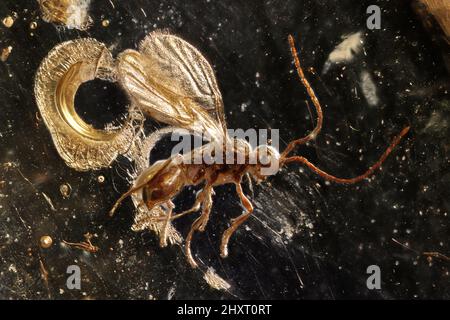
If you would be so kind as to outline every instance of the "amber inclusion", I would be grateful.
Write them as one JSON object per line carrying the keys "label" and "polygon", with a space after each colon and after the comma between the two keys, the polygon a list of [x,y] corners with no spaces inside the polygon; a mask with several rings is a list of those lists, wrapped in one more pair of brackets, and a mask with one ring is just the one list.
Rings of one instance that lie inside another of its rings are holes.
{"label": "amber inclusion", "polygon": [[92,20],[89,15],[88,11],[91,0],[38,0],[40,7],[43,20],[47,22],[54,23],[70,28],[75,28],[81,30],[87,30],[92,23]]}
{"label": "amber inclusion", "polygon": [[54,48],[44,60],[38,70],[35,81],[35,92],[36,100],[42,116],[51,134],[57,150],[68,166],[80,171],[102,168],[108,166],[120,154],[126,153],[135,134],[134,124],[130,114],[127,122],[120,128],[108,128],[100,130],[94,128],[83,120],[77,113],[74,105],[75,95],[79,87],[83,83],[97,78],[105,80],[114,81],[114,60],[105,45],[93,39],[87,38],[62,43]]}

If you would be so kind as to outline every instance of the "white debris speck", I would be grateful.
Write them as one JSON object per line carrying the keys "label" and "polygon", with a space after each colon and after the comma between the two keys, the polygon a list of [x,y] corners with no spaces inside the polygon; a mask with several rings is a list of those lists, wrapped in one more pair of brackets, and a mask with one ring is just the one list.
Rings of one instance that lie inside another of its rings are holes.
{"label": "white debris speck", "polygon": [[50,197],[44,193],[42,191],[42,194],[44,198],[49,205],[51,210],[53,211],[57,211]]}
{"label": "white debris speck", "polygon": [[87,24],[89,24],[91,18],[89,17],[88,12],[91,0],[78,0],[80,1],[74,1],[74,3],[68,7],[68,14],[66,26],[70,29],[73,28],[80,29],[82,30],[86,28]]}
{"label": "white debris speck", "polygon": [[345,36],[342,42],[330,53],[326,62],[323,69],[323,74],[327,73],[333,64],[337,64],[350,62],[354,59],[356,55],[360,53],[362,48],[363,42],[363,33],[360,31],[355,33]]}
{"label": "white debris speck", "polygon": [[39,0],[40,7],[42,12],[42,17],[45,22],[56,23],[70,29],[87,30],[92,23],[92,20],[88,13],[91,2],[91,0],[67,0],[63,1],[57,0]]}
{"label": "white debris speck", "polygon": [[217,290],[228,290],[231,286],[231,285],[218,275],[212,267],[209,267],[207,271],[204,275],[204,278],[207,283],[213,288]]}
{"label": "white debris speck", "polygon": [[174,287],[171,287],[168,293],[167,299],[170,300],[172,299],[175,294],[176,290],[176,286],[172,286]]}
{"label": "white debris speck", "polygon": [[258,71],[255,75],[256,80],[255,83],[255,84],[258,89],[261,85],[259,80],[260,78],[260,74]]}
{"label": "white debris speck", "polygon": [[360,79],[360,86],[365,98],[367,102],[370,106],[377,106],[379,103],[379,99],[377,91],[377,88],[371,75],[368,71],[364,70],[361,72]]}

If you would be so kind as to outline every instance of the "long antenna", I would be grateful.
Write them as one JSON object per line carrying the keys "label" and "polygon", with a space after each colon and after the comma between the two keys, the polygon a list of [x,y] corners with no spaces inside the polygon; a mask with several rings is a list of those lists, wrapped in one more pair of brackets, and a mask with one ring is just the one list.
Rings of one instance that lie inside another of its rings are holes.
{"label": "long antenna", "polygon": [[293,36],[289,34],[288,38],[291,52],[295,65],[297,73],[302,83],[306,89],[308,94],[314,105],[317,115],[317,123],[315,128],[306,136],[302,138],[295,140],[291,141],[281,155],[281,159],[285,158],[296,146],[304,144],[313,139],[318,135],[321,130],[323,122],[323,115],[321,106],[319,101],[316,95],[309,82],[306,78],[302,69],[296,48]]}
{"label": "long antenna", "polygon": [[287,157],[290,152],[298,145],[304,144],[309,141],[315,138],[321,130],[323,121],[323,115],[320,103],[311,86],[305,76],[300,63],[293,36],[289,34],[288,39],[298,76],[306,89],[315,107],[317,115],[317,124],[311,133],[303,138],[291,141],[281,155],[280,161],[282,165],[294,162],[305,164],[309,168],[315,173],[329,181],[346,184],[351,184],[359,182],[370,176],[375,171],[380,168],[383,163],[405,135],[407,134],[411,127],[406,127],[395,137],[390,145],[375,164],[373,165],[363,174],[353,178],[342,178],[336,177],[318,168],[307,159],[301,156],[297,156]]}

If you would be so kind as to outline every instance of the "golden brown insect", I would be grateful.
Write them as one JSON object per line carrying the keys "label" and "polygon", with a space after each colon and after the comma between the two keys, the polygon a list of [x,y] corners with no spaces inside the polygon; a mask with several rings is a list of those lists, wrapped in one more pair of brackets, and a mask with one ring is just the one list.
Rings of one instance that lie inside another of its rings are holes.
{"label": "golden brown insect", "polygon": [[[219,252],[223,258],[228,255],[228,245],[230,238],[239,226],[249,218],[253,211],[253,205],[242,190],[241,181],[247,173],[260,183],[268,177],[261,172],[267,165],[267,160],[279,162],[279,168],[290,163],[297,162],[305,165],[318,175],[330,181],[346,184],[356,183],[368,177],[379,168],[401,139],[408,132],[409,127],[404,128],[382,155],[379,160],[360,176],[348,179],[336,177],[319,169],[302,156],[289,156],[295,147],[314,139],[321,131],[323,119],[321,106],[300,65],[293,37],[289,35],[289,44],[299,78],[305,87],[315,107],[317,118],[316,127],[305,137],[292,141],[281,154],[271,146],[261,145],[254,149],[244,140],[231,138],[227,134],[222,100],[212,68],[203,56],[192,46],[178,37],[166,33],[154,32],[142,42],[139,51],[127,50],[118,57],[118,78],[127,91],[133,103],[139,106],[143,111],[159,121],[196,132],[207,132],[211,138],[209,143],[186,154],[179,154],[157,162],[142,172],[131,189],[120,197],[110,211],[111,216],[125,198],[142,191],[140,206],[145,206],[150,210],[157,207],[162,208],[165,213],[153,219],[165,225],[160,236],[160,246],[167,246],[167,229],[172,220],[201,210],[200,216],[194,221],[186,238],[185,247],[187,258],[192,267],[198,266],[191,253],[191,240],[196,231],[204,231],[208,222],[212,205],[213,188],[219,185],[231,183],[235,185],[236,191],[245,210],[243,214],[232,220],[229,228],[223,233]],[[173,199],[186,185],[204,185],[191,209],[177,214],[173,213]],[[241,156],[247,160],[244,164],[199,163],[195,161],[213,148],[216,152],[231,153],[236,157]],[[248,160],[253,156],[258,160],[251,165]]]}

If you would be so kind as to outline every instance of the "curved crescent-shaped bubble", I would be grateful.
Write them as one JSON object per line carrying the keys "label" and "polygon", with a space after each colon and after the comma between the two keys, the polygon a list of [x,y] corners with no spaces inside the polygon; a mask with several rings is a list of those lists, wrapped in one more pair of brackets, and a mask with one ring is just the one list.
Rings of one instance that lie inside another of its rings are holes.
{"label": "curved crescent-shaped bubble", "polygon": [[104,130],[95,129],[80,118],[75,109],[74,102],[76,93],[79,87],[83,83],[97,78],[105,80],[114,81],[114,60],[105,45],[93,39],[87,38],[62,43],[51,50],[38,69],[35,80],[35,97],[43,119],[50,132],[57,151],[69,167],[82,171],[99,169],[110,165],[118,155],[126,153],[129,149],[135,135],[135,125],[130,109],[128,118],[124,125],[117,129],[108,128]]}

